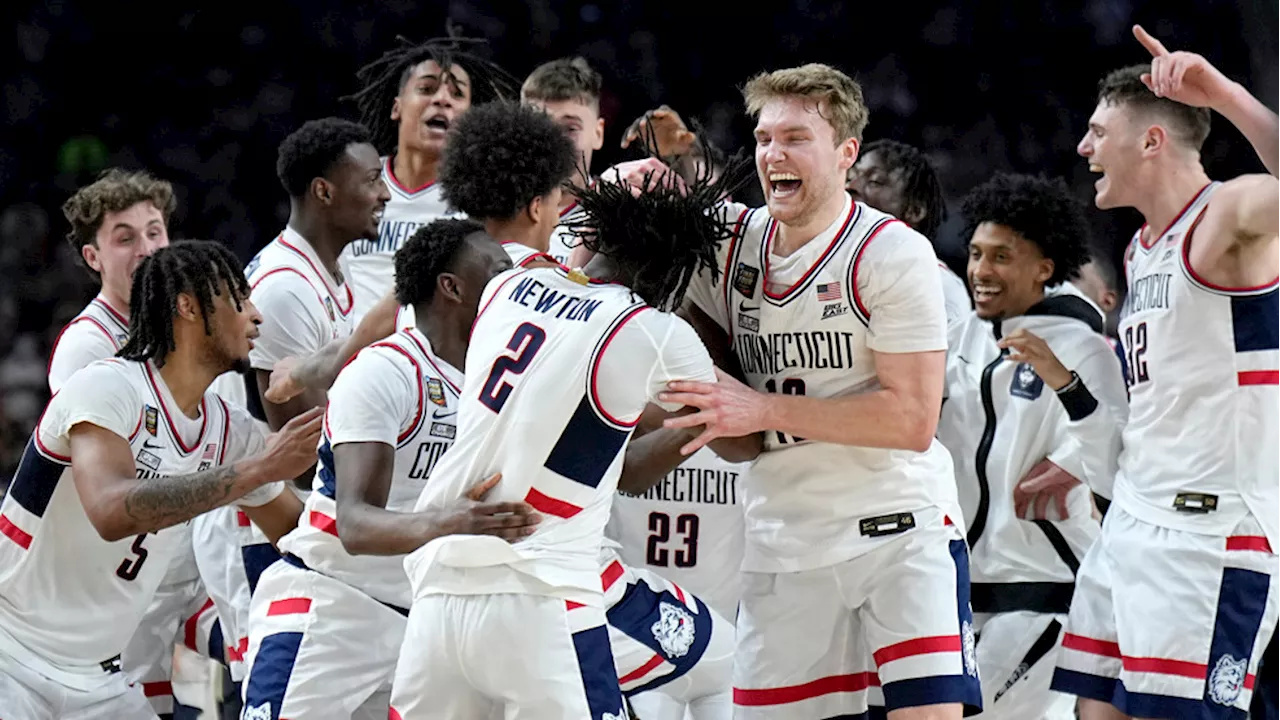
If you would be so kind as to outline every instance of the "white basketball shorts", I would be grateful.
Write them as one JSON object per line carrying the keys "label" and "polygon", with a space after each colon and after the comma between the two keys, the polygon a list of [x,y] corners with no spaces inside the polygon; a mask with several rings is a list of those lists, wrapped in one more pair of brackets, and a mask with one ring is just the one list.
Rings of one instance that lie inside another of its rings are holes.
{"label": "white basketball shorts", "polygon": [[88,689],[73,688],[49,678],[6,654],[0,652],[0,717],[4,720],[100,720],[106,718],[124,718],[144,720],[156,720],[157,716],[144,696],[140,686],[131,684],[127,676],[120,670],[105,673],[101,684]]}
{"label": "white basketball shorts", "polygon": [[[964,703],[971,711],[982,708],[969,598],[968,550],[961,532],[939,513],[934,521],[916,521],[869,552],[833,566],[790,573],[744,572],[744,589],[738,617],[734,681],[735,719],[754,720],[858,716],[872,708],[894,709],[946,703]],[[891,518],[867,518],[871,527],[883,527]]]}
{"label": "white basketball shorts", "polygon": [[290,555],[263,571],[250,605],[249,624],[248,676],[243,684],[244,720],[265,720],[338,717],[365,720],[384,720],[388,716],[391,681],[405,631],[405,610],[386,605],[347,584],[306,568]]}
{"label": "white basketball shorts", "polygon": [[1280,561],[1256,521],[1249,516],[1227,537],[1193,533],[1147,524],[1113,506],[1104,521],[1102,534],[1082,562],[1052,687],[1066,693],[1109,703],[1130,716],[1147,718],[1240,717],[1249,708],[1257,666],[1277,621],[1277,577]]}
{"label": "white basketball shorts", "polygon": [[430,594],[414,601],[393,682],[391,720],[453,720],[459,718],[507,718],[511,720],[623,720],[627,719],[612,660],[603,610],[554,598],[521,594],[462,595]]}
{"label": "white basketball shorts", "polygon": [[[130,680],[139,684],[157,714],[164,715],[173,713],[173,698],[171,681],[175,643],[182,642],[194,651],[210,657],[210,633],[215,631],[216,613],[210,611],[212,605],[199,578],[160,585],[121,657],[122,666]],[[216,659],[221,659],[220,647]]]}
{"label": "white basketball shorts", "polygon": [[983,712],[976,717],[982,720],[1075,720],[1075,697],[1051,690],[1050,685],[1066,619],[1065,615],[1019,611],[991,615],[985,620],[980,616],[977,624],[976,651],[983,694]]}

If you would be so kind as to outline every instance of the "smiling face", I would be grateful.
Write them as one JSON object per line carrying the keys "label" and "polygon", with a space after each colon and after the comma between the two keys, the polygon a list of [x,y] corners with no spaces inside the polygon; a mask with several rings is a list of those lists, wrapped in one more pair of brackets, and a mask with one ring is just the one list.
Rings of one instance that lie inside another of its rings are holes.
{"label": "smiling face", "polygon": [[377,152],[370,144],[362,143],[348,146],[340,161],[336,163],[322,180],[325,186],[320,195],[321,202],[325,203],[332,223],[350,240],[365,238],[376,240],[381,216],[386,203],[390,198],[390,193],[381,176],[381,166]]}
{"label": "smiling face", "polygon": [[163,214],[151,201],[141,201],[121,211],[106,213],[92,243],[81,246],[82,256],[87,265],[99,274],[104,288],[110,296],[128,302],[130,297],[133,273],[143,258],[170,244]]}
{"label": "smiling face", "polygon": [[1053,275],[1054,263],[1043,256],[1038,246],[1024,238],[1009,226],[990,222],[984,222],[977,226],[970,241],[967,273],[977,316],[983,319],[991,320],[1018,316],[1043,299],[1044,285]]}
{"label": "smiling face", "polygon": [[443,152],[447,132],[459,116],[471,107],[472,91],[470,75],[460,65],[454,64],[444,71],[435,60],[427,60],[410,69],[391,110],[391,119],[399,123],[399,147],[436,156]]}
{"label": "smiling face", "polygon": [[845,177],[857,154],[858,141],[852,138],[837,140],[833,126],[825,118],[823,104],[803,96],[783,96],[770,100],[761,107],[755,131],[756,146],[755,158],[763,192],[771,215],[780,222],[791,225],[805,224],[836,198],[843,194]]}
{"label": "smiling face", "polygon": [[1132,109],[1122,104],[1104,101],[1099,103],[1090,118],[1087,131],[1077,146],[1077,153],[1088,160],[1090,172],[1102,174],[1095,184],[1095,204],[1100,210],[1135,206],[1135,200],[1145,192],[1144,169],[1147,158],[1143,148],[1147,127]]}

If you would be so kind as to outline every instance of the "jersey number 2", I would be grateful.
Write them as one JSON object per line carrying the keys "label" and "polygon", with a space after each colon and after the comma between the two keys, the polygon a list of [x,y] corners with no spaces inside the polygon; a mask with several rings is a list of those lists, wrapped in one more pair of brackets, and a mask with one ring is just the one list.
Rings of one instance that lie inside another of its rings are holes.
{"label": "jersey number 2", "polygon": [[697,565],[697,548],[699,529],[699,517],[695,514],[682,514],[676,517],[676,532],[683,535],[684,548],[671,551],[661,547],[671,537],[671,515],[655,511],[650,513],[648,520],[650,535],[647,542],[646,553],[646,563],[651,566],[668,567],[672,555],[674,566],[680,568],[690,568]]}
{"label": "jersey number 2", "polygon": [[125,558],[116,570],[117,576],[127,581],[134,581],[148,558],[149,552],[143,545],[148,533],[142,533],[137,536],[130,547],[135,556]]}
{"label": "jersey number 2", "polygon": [[494,362],[479,396],[480,401],[495,413],[499,413],[507,400],[513,388],[510,384],[504,381],[504,374],[520,375],[525,371],[546,339],[545,333],[541,328],[526,322],[517,327],[506,348],[515,354],[499,356]]}

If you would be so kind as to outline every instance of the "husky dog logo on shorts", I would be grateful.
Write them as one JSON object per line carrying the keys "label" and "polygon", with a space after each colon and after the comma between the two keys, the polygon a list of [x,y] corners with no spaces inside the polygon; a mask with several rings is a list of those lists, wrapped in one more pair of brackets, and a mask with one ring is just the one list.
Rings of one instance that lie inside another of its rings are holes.
{"label": "husky dog logo on shorts", "polygon": [[265,702],[255,707],[248,707],[243,710],[241,720],[272,720],[271,706],[271,702]]}
{"label": "husky dog logo on shorts", "polygon": [[1213,668],[1209,678],[1209,696],[1216,703],[1227,706],[1232,706],[1239,697],[1244,683],[1247,669],[1247,658],[1236,661],[1229,653],[1221,657]]}
{"label": "husky dog logo on shorts", "polygon": [[621,708],[617,714],[609,713],[607,712],[602,714],[601,720],[628,720],[628,716],[624,708]]}
{"label": "husky dog logo on shorts", "polygon": [[962,659],[965,672],[972,676],[977,677],[978,673],[978,668],[976,656],[976,642],[971,622],[965,621],[962,624]]}
{"label": "husky dog logo on shorts", "polygon": [[671,658],[677,658],[685,656],[695,641],[694,619],[691,614],[682,608],[667,602],[661,602],[659,606],[660,619],[651,626],[652,633],[666,655]]}

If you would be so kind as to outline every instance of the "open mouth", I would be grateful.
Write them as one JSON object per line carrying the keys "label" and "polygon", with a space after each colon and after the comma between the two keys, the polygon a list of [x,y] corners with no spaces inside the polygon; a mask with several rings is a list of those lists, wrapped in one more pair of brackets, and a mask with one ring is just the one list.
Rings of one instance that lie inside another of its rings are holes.
{"label": "open mouth", "polygon": [[772,195],[776,198],[784,198],[792,196],[798,192],[802,184],[801,178],[793,173],[775,172],[768,176]]}
{"label": "open mouth", "polygon": [[997,298],[1001,292],[1000,288],[993,286],[973,283],[973,296],[975,303],[987,303]]}
{"label": "open mouth", "polygon": [[1089,163],[1089,172],[1101,175],[1094,184],[1099,186],[1106,178],[1105,171],[1101,165],[1094,163]]}
{"label": "open mouth", "polygon": [[448,118],[442,115],[435,115],[430,117],[425,121],[425,125],[429,128],[444,132],[448,130],[450,126],[450,122]]}

